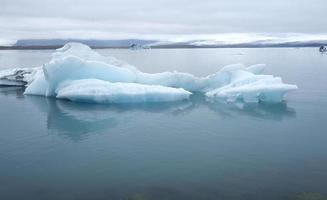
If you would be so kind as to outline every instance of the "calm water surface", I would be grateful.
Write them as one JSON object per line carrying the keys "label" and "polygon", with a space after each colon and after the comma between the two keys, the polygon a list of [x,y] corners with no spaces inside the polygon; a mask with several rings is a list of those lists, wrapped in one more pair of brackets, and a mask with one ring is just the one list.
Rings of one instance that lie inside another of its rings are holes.
{"label": "calm water surface", "polygon": [[[115,56],[137,66],[143,71],[154,72],[177,70],[203,76],[215,72],[225,65],[235,63],[243,63],[247,65],[258,63],[267,63],[266,73],[281,76],[285,82],[298,84],[300,90],[286,95],[286,101],[280,104],[238,104],[208,103],[201,94],[194,94],[190,100],[176,103],[125,105],[97,105],[77,103],[49,98],[24,96],[21,88],[0,88],[0,199],[49,200],[70,199],[143,200],[190,200],[194,199],[215,200],[242,200],[311,199],[315,198],[326,199],[327,189],[327,54],[321,55],[316,48],[290,49],[178,49],[135,51],[125,50],[99,50],[102,54]],[[52,52],[47,50],[19,51],[0,51],[0,69],[38,66],[49,60]]]}

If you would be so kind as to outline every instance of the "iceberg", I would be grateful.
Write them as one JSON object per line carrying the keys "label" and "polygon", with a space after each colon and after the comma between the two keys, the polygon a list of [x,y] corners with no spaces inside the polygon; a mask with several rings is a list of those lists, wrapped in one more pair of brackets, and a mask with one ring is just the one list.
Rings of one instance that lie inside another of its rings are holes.
{"label": "iceberg", "polygon": [[229,102],[234,102],[237,100],[242,100],[245,102],[260,102],[258,101],[267,102],[281,102],[285,93],[289,91],[297,89],[297,86],[291,85],[283,84],[280,78],[275,78],[271,76],[258,76],[256,77],[249,77],[243,80],[229,84],[223,87],[215,89],[211,91],[206,93],[206,96],[212,99],[224,99]]}
{"label": "iceberg", "polygon": [[35,77],[35,73],[36,73],[42,69],[38,67],[39,68],[21,68],[11,69],[0,71],[0,86],[23,86],[28,84],[32,82],[36,76]]}
{"label": "iceberg", "polygon": [[259,64],[246,67],[241,64],[236,64],[227,66],[215,73],[204,77],[197,77],[191,74],[179,72],[146,73],[139,70],[136,67],[112,57],[106,57],[99,54],[87,46],[79,43],[68,43],[63,47],[56,50],[49,62],[38,68],[24,68],[4,71],[0,72],[0,81],[8,85],[22,85],[26,86],[25,95],[37,95],[48,96],[75,101],[95,103],[131,103],[154,102],[166,102],[177,101],[188,99],[193,92],[200,92],[205,94],[209,100],[225,100],[229,102],[237,101],[252,102],[281,102],[285,94],[290,91],[298,89],[296,85],[287,84],[283,83],[281,78],[270,75],[262,75],[265,68],[265,64]]}

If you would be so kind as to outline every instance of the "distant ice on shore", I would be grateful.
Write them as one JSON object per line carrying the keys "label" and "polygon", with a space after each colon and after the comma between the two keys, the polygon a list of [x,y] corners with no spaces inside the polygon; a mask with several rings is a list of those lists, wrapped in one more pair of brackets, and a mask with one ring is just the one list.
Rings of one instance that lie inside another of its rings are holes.
{"label": "distant ice on shore", "polygon": [[99,54],[87,46],[79,43],[67,43],[64,47],[57,49],[49,62],[38,68],[26,68],[0,71],[0,85],[22,85],[26,86],[25,95],[33,95],[52,96],[57,98],[68,99],[74,101],[96,103],[129,103],[177,101],[181,100],[188,99],[192,92],[203,92],[208,98],[208,100],[224,100],[230,102],[238,101],[251,102],[281,102],[285,93],[297,89],[297,85],[285,84],[280,77],[275,77],[272,75],[262,75],[265,68],[265,64],[259,64],[247,67],[241,64],[236,64],[227,66],[215,73],[205,77],[197,77],[191,74],[179,72],[166,72],[150,74],[139,71],[136,67],[112,57],[106,57]]}

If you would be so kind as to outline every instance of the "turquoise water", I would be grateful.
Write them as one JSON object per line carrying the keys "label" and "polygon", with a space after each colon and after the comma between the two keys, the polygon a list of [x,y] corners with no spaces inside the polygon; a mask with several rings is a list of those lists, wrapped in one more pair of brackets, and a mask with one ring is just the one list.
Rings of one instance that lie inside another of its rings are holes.
{"label": "turquoise water", "polygon": [[[247,65],[258,63],[267,63],[266,73],[281,76],[286,83],[293,83],[299,85],[299,90],[286,96],[286,101],[280,104],[228,104],[207,102],[201,94],[194,94],[190,100],[176,103],[125,105],[97,105],[77,103],[49,98],[24,96],[21,88],[0,88],[0,199],[83,199],[174,200],[195,199],[258,200],[327,198],[327,192],[327,55],[320,54],[316,48],[291,49],[176,49],[137,51],[121,50],[99,50],[102,54],[115,56],[137,66],[143,71],[154,72],[173,70],[188,72],[200,76],[215,72],[225,65],[235,63],[243,63]],[[0,51],[0,69],[15,67],[38,66],[50,59],[51,51]]]}

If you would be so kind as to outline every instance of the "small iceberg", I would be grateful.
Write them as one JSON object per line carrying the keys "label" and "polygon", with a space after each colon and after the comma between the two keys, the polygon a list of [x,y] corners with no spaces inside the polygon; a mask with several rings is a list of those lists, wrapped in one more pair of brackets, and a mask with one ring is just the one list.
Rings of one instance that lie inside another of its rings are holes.
{"label": "small iceberg", "polygon": [[178,101],[188,99],[193,92],[200,92],[205,94],[209,100],[225,100],[229,102],[240,100],[246,102],[281,102],[285,94],[290,91],[297,89],[297,85],[285,84],[280,77],[275,77],[271,75],[262,75],[265,68],[265,64],[259,64],[246,67],[241,64],[230,65],[225,67],[219,71],[206,77],[197,77],[191,74],[178,72],[146,73],[139,71],[136,67],[112,57],[106,57],[99,54],[87,46],[79,43],[69,43],[52,54],[52,59],[41,67],[33,68],[21,68],[10,70],[0,71],[0,84],[7,85],[22,85],[26,86],[25,95],[37,95],[48,96],[75,101],[95,103],[131,103],[154,102],[165,102]]}
{"label": "small iceberg", "polygon": [[327,52],[327,48],[324,46],[320,46],[319,51],[322,53]]}
{"label": "small iceberg", "polygon": [[27,85],[32,82],[36,72],[42,69],[40,68],[17,68],[15,69],[11,69],[0,71],[0,86],[23,86]]}

